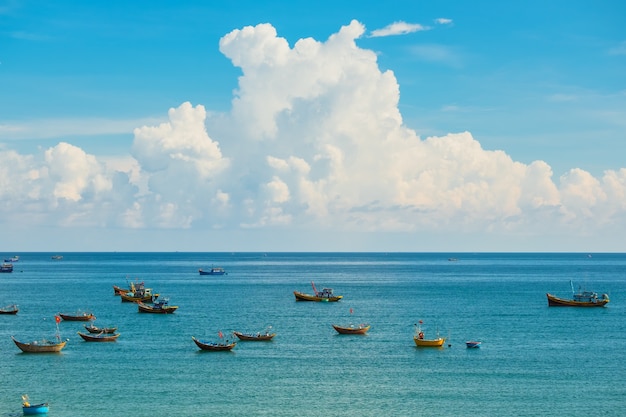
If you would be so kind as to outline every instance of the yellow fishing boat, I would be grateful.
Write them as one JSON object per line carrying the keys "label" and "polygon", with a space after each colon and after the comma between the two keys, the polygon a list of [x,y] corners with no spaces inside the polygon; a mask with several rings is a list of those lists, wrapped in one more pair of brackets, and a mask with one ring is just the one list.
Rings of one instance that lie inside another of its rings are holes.
{"label": "yellow fishing boat", "polygon": [[422,321],[420,320],[419,324],[415,324],[415,333],[413,338],[414,342],[417,347],[442,347],[447,339],[440,336],[437,332],[437,337],[433,339],[429,339],[425,338],[425,335],[421,327]]}

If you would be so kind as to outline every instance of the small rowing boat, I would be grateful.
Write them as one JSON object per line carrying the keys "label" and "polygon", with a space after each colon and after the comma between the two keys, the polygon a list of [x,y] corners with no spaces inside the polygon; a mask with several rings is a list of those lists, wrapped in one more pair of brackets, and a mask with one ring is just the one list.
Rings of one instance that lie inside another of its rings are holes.
{"label": "small rowing boat", "polygon": [[88,342],[109,342],[116,341],[120,334],[121,333],[116,333],[112,334],[108,333],[90,334],[86,334],[81,332],[77,332],[82,339]]}
{"label": "small rowing boat", "polygon": [[236,342],[227,341],[223,342],[217,342],[203,341],[196,338],[192,336],[192,339],[199,348],[204,351],[230,351],[236,346]]}

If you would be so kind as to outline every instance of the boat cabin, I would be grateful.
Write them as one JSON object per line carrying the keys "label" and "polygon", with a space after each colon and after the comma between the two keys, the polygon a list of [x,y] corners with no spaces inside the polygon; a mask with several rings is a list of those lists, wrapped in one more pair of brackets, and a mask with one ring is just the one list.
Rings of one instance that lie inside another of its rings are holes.
{"label": "boat cabin", "polygon": [[323,288],[322,291],[317,292],[316,295],[318,297],[326,298],[330,298],[334,296],[333,289],[329,288]]}
{"label": "boat cabin", "polygon": [[[573,295],[573,299],[576,301],[581,302],[588,302],[597,303],[599,299],[597,293],[590,291],[583,291]],[[608,299],[608,295],[607,294],[603,294],[601,299],[604,300]]]}

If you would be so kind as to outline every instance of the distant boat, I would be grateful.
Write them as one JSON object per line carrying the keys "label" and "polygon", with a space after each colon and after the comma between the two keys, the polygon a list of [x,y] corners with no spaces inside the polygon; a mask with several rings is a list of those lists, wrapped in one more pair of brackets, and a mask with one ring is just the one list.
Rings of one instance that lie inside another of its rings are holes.
{"label": "distant boat", "polygon": [[62,260],[63,258],[63,256],[61,255],[55,255],[51,256],[51,259],[54,260]]}
{"label": "distant boat", "polygon": [[169,299],[160,299],[155,301],[153,305],[149,305],[141,302],[138,303],[138,311],[142,313],[170,314],[175,312],[178,308],[178,306],[173,306],[169,305]]}
{"label": "distant boat", "polygon": [[77,332],[81,338],[88,342],[108,342],[115,341],[120,335],[120,333],[108,333],[90,334],[86,334],[81,332]]}
{"label": "distant boat", "polygon": [[432,339],[426,339],[423,331],[421,327],[422,322],[420,319],[419,326],[417,323],[415,326],[415,333],[413,338],[415,343],[416,347],[441,347],[445,342],[447,338],[441,337],[437,333],[437,337]]}
{"label": "distant boat", "polygon": [[236,346],[236,342],[229,341],[221,342],[212,342],[199,340],[192,336],[192,339],[195,343],[201,350],[210,351],[230,351]]}
{"label": "distant boat", "polygon": [[202,269],[199,269],[199,275],[227,275],[227,273],[224,268],[220,267],[212,267],[211,269],[206,271]]}
{"label": "distant boat", "polygon": [[0,308],[0,314],[9,315],[13,315],[17,314],[19,310],[17,305],[16,304],[12,304],[14,305],[11,305]]}
{"label": "distant boat", "polygon": [[314,294],[312,295],[294,291],[296,301],[306,301],[329,302],[336,302],[342,299],[344,297],[341,295],[334,295],[333,289],[329,288],[323,288],[322,291],[317,291],[317,290],[313,281],[311,283],[313,290]]}
{"label": "distant boat", "polygon": [[353,325],[351,324],[347,326],[341,326],[333,324],[332,326],[338,333],[343,334],[358,334],[362,335],[366,333],[370,328],[370,324],[365,324]]}
{"label": "distant boat", "polygon": [[84,325],[84,327],[89,333],[96,334],[103,333],[108,334],[112,334],[116,332],[117,331],[117,327],[98,327],[91,324],[89,325]]}
{"label": "distant boat", "polygon": [[570,285],[572,289],[572,299],[561,298],[549,293],[546,294],[549,306],[591,307],[602,307],[609,303],[609,298],[607,294],[603,294],[600,298],[596,292],[583,290],[579,287],[578,292],[575,292],[571,280]]}
{"label": "distant boat", "polygon": [[262,332],[252,333],[245,333],[234,331],[233,333],[236,337],[242,341],[269,341],[273,339],[276,335],[276,333],[271,331],[271,325],[267,329]]}
{"label": "distant boat", "polygon": [[74,313],[59,313],[58,315],[65,321],[89,321],[94,320],[97,318],[93,314],[89,312],[84,312],[78,311]]}
{"label": "distant boat", "polygon": [[481,342],[479,341],[466,341],[466,347],[469,348],[479,348],[481,344]]}
{"label": "distant boat", "polygon": [[24,415],[34,415],[47,414],[49,411],[49,404],[47,403],[34,404],[30,404],[29,399],[27,395],[22,395],[22,407]]}
{"label": "distant boat", "polygon": [[13,264],[11,263],[6,263],[6,262],[1,265],[0,266],[0,273],[9,273],[13,272]]}
{"label": "distant boat", "polygon": [[12,262],[10,263],[14,262],[18,262],[19,260],[19,256],[12,256],[14,257],[4,259],[4,262]]}
{"label": "distant boat", "polygon": [[17,340],[12,336],[10,336],[19,349],[27,353],[53,353],[60,352],[65,346],[67,342],[65,341],[61,341],[59,336],[55,341],[45,339],[29,342],[21,342]]}

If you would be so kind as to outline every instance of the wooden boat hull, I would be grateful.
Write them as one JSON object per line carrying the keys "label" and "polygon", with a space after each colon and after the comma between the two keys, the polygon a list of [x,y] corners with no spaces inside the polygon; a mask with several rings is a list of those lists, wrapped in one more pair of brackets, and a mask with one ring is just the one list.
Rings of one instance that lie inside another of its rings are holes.
{"label": "wooden boat hull", "polygon": [[114,295],[118,296],[122,294],[125,294],[130,292],[130,289],[123,288],[115,285],[113,285],[114,293]]}
{"label": "wooden boat hull", "polygon": [[564,299],[553,295],[547,292],[548,305],[557,307],[561,306],[566,307],[603,307],[609,302],[609,298],[599,298],[595,301],[578,301],[570,299]]}
{"label": "wooden boat hull", "polygon": [[120,293],[121,301],[124,302],[132,302],[136,303],[137,302],[149,303],[153,301],[153,297],[152,295],[140,296],[132,296],[124,293]]}
{"label": "wooden boat hull", "polygon": [[243,341],[269,341],[273,339],[276,335],[276,333],[272,333],[258,334],[257,335],[251,334],[247,334],[235,331],[234,333],[236,337]]}
{"label": "wooden boat hull", "polygon": [[228,343],[222,343],[204,342],[199,340],[192,336],[192,339],[199,348],[204,351],[230,351],[236,346],[236,342]]}
{"label": "wooden boat hull", "polygon": [[19,310],[17,306],[15,304],[14,306],[10,306],[0,309],[0,314],[9,315],[13,315],[17,314]]}
{"label": "wooden boat hull", "polygon": [[296,291],[294,291],[294,296],[295,294],[296,301],[303,301],[326,302],[336,302],[342,299],[344,297],[340,295],[336,296],[324,297],[320,297],[313,295],[303,293]]}
{"label": "wooden boat hull", "polygon": [[427,339],[421,339],[417,337],[414,337],[414,341],[416,346],[419,347],[441,347],[443,346],[445,342],[445,338]]}
{"label": "wooden boat hull", "polygon": [[42,403],[42,404],[23,406],[23,414],[26,415],[36,415],[45,414],[49,412],[49,407],[48,403]]}
{"label": "wooden boat hull", "polygon": [[45,343],[43,344],[34,342],[28,343],[18,342],[12,335],[12,339],[16,345],[19,349],[26,353],[56,353],[61,351],[65,346],[67,342],[65,341],[57,343]]}
{"label": "wooden boat hull", "polygon": [[112,334],[116,332],[117,331],[117,327],[102,328],[91,325],[89,326],[85,325],[84,327],[89,333],[94,334],[98,334],[102,333],[107,334]]}
{"label": "wooden boat hull", "polygon": [[59,316],[65,321],[90,321],[95,319],[95,316],[91,313],[86,313],[77,315],[65,314],[59,313]]}
{"label": "wooden boat hull", "polygon": [[120,333],[114,334],[107,334],[103,333],[98,335],[88,334],[83,333],[81,332],[77,332],[81,338],[88,342],[113,342],[117,340],[117,339],[120,335]]}
{"label": "wooden boat hull", "polygon": [[165,314],[171,314],[175,312],[178,308],[178,306],[170,306],[156,307],[148,305],[142,303],[138,303],[138,311],[142,313]]}
{"label": "wooden boat hull", "polygon": [[343,334],[358,334],[362,335],[368,333],[366,332],[370,330],[370,325],[350,326],[341,326],[335,325],[333,324],[332,326],[338,333]]}

